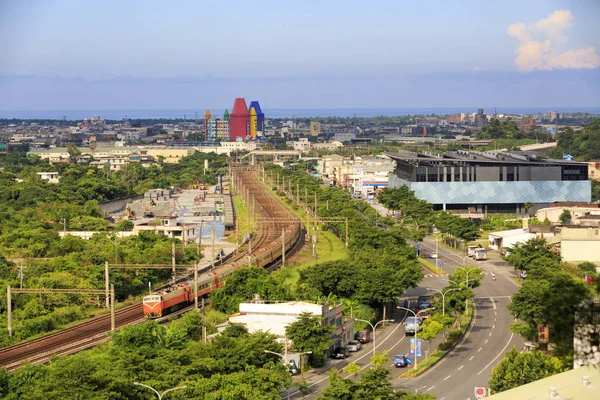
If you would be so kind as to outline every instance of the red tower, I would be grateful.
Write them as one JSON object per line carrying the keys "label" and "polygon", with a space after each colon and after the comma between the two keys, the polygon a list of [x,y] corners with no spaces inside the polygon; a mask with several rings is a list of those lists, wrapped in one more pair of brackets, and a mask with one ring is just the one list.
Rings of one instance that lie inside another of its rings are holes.
{"label": "red tower", "polygon": [[232,111],[230,115],[230,141],[236,141],[238,137],[244,139],[248,135],[249,131],[250,117],[247,105],[244,98],[236,98],[234,104]]}

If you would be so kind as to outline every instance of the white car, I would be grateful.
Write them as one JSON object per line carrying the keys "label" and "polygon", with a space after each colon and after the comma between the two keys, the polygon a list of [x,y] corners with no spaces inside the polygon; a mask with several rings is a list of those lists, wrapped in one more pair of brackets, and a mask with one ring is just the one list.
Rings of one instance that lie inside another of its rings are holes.
{"label": "white car", "polygon": [[430,258],[434,259],[438,259],[438,254],[436,253],[432,253],[430,256]]}
{"label": "white car", "polygon": [[356,352],[360,350],[362,346],[360,342],[357,340],[353,340],[349,342],[348,343],[346,347],[351,352]]}

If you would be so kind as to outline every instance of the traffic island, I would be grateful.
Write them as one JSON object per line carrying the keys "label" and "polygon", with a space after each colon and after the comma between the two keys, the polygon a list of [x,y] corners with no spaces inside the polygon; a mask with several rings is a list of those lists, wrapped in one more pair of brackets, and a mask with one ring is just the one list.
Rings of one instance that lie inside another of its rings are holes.
{"label": "traffic island", "polygon": [[[430,355],[423,361],[419,361],[416,369],[412,366],[401,374],[398,378],[403,379],[410,379],[415,378],[423,374],[436,365],[449,353],[456,347],[463,343],[471,329],[476,315],[476,309],[473,302],[471,307],[466,314],[461,314],[460,319],[460,333],[454,338],[449,337],[448,341],[445,342],[438,345],[431,355]],[[441,347],[447,347],[442,349]]]}
{"label": "traffic island", "polygon": [[418,261],[422,264],[424,268],[432,273],[439,275],[444,275],[445,273],[441,268],[437,267],[428,261],[420,257],[418,257]]}

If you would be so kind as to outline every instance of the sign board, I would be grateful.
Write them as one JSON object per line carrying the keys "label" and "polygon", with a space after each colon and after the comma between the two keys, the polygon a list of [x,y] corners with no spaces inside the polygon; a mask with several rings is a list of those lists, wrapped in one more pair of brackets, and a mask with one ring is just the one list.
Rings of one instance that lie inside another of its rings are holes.
{"label": "sign board", "polygon": [[406,358],[406,363],[408,364],[412,364],[412,359],[410,358]]}
{"label": "sign board", "polygon": [[442,263],[441,261],[439,264],[440,267],[443,267],[444,265],[443,261]]}
{"label": "sign board", "polygon": [[482,387],[476,386],[474,389],[474,394],[477,399],[482,399],[486,397],[487,395],[487,387]]}
{"label": "sign board", "polygon": [[411,356],[415,356],[415,350],[416,352],[416,356],[421,357],[422,355],[422,339],[420,338],[411,338],[410,341],[410,354]]}

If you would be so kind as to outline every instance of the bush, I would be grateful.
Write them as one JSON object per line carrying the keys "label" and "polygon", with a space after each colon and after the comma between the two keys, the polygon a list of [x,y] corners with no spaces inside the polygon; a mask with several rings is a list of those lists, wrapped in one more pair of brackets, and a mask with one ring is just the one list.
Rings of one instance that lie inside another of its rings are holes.
{"label": "bush", "polygon": [[451,348],[458,341],[461,336],[461,332],[460,329],[452,329],[446,336],[446,340],[445,342],[440,344],[439,346],[440,350],[447,350]]}
{"label": "bush", "polygon": [[590,262],[584,262],[579,264],[578,265],[578,266],[581,271],[584,275],[588,275],[595,276],[597,272],[596,266],[594,263]]}

